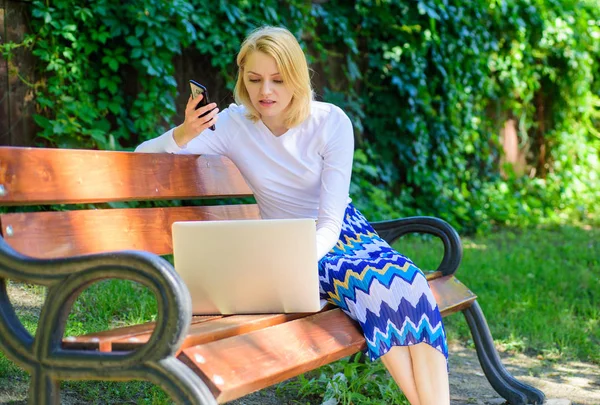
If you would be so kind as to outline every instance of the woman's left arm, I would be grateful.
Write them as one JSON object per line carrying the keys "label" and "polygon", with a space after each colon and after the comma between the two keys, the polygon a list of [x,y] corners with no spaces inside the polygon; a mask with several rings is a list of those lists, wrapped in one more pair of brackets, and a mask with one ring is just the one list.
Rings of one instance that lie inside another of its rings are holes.
{"label": "woman's left arm", "polygon": [[331,125],[327,125],[326,142],[322,153],[323,165],[321,176],[320,200],[317,227],[317,256],[319,260],[334,247],[339,238],[345,211],[348,203],[354,148],[354,135],[351,121],[342,111],[334,107],[337,111],[334,120]]}

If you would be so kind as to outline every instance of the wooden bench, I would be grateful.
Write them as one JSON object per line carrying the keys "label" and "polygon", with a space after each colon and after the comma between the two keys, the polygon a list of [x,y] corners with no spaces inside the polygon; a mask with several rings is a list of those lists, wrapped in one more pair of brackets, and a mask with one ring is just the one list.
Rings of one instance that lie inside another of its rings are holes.
{"label": "wooden bench", "polygon": [[[192,316],[188,291],[169,263],[158,255],[172,254],[170,229],[173,221],[259,218],[258,208],[253,204],[112,209],[81,209],[80,205],[68,210],[34,212],[11,208],[1,215],[0,266],[0,349],[11,359],[31,373],[30,404],[59,404],[59,381],[64,379],[111,380],[144,379],[160,385],[178,403],[211,404],[226,402],[358,352],[366,347],[358,325],[337,309],[329,306],[317,314],[292,314],[217,316]],[[126,201],[207,199],[251,196],[251,192],[233,164],[223,157],[30,148],[0,147],[0,206],[17,206],[100,203]],[[416,232],[428,233],[440,238],[444,246],[444,255],[438,270],[426,275],[444,317],[462,310],[470,327],[483,370],[497,392],[513,404],[542,403],[545,397],[541,392],[514,379],[502,365],[475,295],[454,276],[463,254],[457,233],[446,222],[430,217],[415,217],[375,223],[377,232],[391,243],[404,234]],[[139,282],[154,291],[159,308],[156,322],[75,337],[64,337],[65,323],[74,300],[90,284],[106,278],[123,278]],[[6,288],[7,278],[47,286],[48,294],[41,312],[36,336],[31,336],[20,323],[8,298]]]}

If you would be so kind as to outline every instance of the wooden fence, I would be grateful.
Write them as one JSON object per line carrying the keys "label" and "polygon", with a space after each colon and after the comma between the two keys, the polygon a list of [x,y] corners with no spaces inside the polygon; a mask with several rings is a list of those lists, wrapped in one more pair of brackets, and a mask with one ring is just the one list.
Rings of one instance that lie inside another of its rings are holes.
{"label": "wooden fence", "polygon": [[[0,56],[0,145],[8,145],[25,146],[30,145],[36,130],[32,117],[34,110],[33,90],[25,83],[34,83],[34,61],[30,52],[18,50],[13,58],[9,61]],[[20,42],[23,38],[29,25],[29,9],[31,1],[19,0],[0,0],[0,44],[12,41]]]}

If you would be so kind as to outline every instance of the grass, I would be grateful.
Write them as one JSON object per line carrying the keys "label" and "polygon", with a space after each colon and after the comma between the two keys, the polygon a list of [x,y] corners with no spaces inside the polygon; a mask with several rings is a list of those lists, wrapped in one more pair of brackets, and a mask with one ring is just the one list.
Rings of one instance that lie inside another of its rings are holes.
{"label": "grass", "polygon": [[[581,360],[600,364],[600,253],[600,228],[568,227],[563,226],[525,230],[504,230],[484,237],[468,238],[464,240],[464,259],[456,276],[476,293],[496,342],[505,349],[518,351],[551,359],[565,358]],[[421,258],[425,268],[435,266],[435,259],[429,255],[433,242],[424,242],[413,239],[396,247],[415,259],[418,264]],[[462,317],[451,316],[446,319],[448,335],[464,341],[469,340],[470,334],[467,326]]]}
{"label": "grass", "polygon": [[154,321],[157,313],[157,304],[154,295],[144,286],[137,283],[124,280],[107,280],[92,285],[84,292],[76,302],[74,306],[66,326],[66,336],[73,336],[151,321]]}
{"label": "grass", "polygon": [[323,366],[317,370],[310,372],[278,385],[277,390],[278,394],[285,397],[299,397],[298,401],[293,404],[326,404],[330,403],[348,405],[385,405],[390,404],[411,405],[395,384],[380,361],[372,363],[368,362],[360,362],[357,356]]}
{"label": "grass", "polygon": [[[600,364],[600,228],[562,226],[521,230],[504,229],[489,235],[463,239],[464,259],[456,276],[476,293],[496,342],[504,350],[522,352],[552,361],[575,359]],[[343,404],[357,403],[366,404],[402,403],[403,399],[386,374],[380,362],[363,364],[345,360],[324,367],[290,382],[281,384],[278,389],[282,395],[295,390],[301,397],[297,404],[315,403],[334,396]],[[153,320],[156,312],[156,301],[148,290],[134,283],[113,280],[96,284],[85,291],[75,304],[67,325],[66,335],[76,335]],[[149,383],[66,382],[63,386],[65,390],[90,403],[102,396],[104,402],[121,403],[160,404],[169,402],[163,391]],[[396,243],[395,247],[424,269],[434,269],[442,253],[441,243],[421,237],[407,237]],[[445,317],[448,338],[470,343],[470,333],[462,315]],[[7,381],[27,379],[27,375],[0,354],[0,391]],[[22,322],[32,332],[36,329],[36,318],[29,314],[22,314]]]}
{"label": "grass", "polygon": [[[137,283],[124,280],[106,280],[92,285],[82,293],[74,304],[65,329],[65,336],[75,336],[155,320],[157,304],[153,294],[145,287]],[[77,397],[79,403],[104,403],[161,404],[171,403],[169,399],[162,389],[152,384],[142,381],[120,382],[98,382],[64,381],[61,386],[64,393],[68,393]],[[0,392],[9,389],[11,384],[28,380],[28,374],[16,366],[0,352]],[[26,329],[33,335],[37,327],[37,317],[25,310],[18,315]],[[33,286],[19,285],[20,288],[34,294],[45,295],[45,289]]]}

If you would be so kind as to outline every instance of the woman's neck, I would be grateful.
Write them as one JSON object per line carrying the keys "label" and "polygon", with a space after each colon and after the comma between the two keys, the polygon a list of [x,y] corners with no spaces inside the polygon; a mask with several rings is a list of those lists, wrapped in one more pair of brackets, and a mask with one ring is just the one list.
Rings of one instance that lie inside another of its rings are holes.
{"label": "woman's neck", "polygon": [[266,127],[267,127],[274,136],[278,136],[282,135],[286,132],[290,129],[286,127],[283,123],[284,122],[279,122],[275,120],[270,120],[265,118],[261,118]]}

